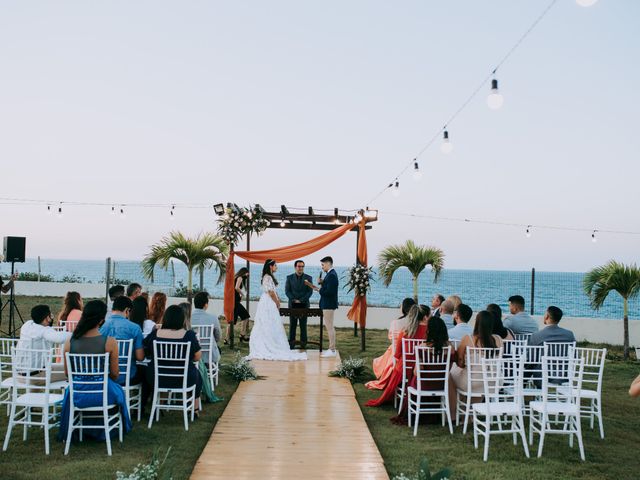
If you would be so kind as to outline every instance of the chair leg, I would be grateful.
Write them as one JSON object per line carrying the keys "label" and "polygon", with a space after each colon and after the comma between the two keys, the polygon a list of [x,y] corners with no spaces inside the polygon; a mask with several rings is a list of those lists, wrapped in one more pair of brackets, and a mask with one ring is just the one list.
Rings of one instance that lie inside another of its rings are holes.
{"label": "chair leg", "polygon": [[538,457],[541,457],[543,449],[544,441],[545,434],[547,426],[547,415],[546,413],[542,413],[541,417],[540,428],[540,435],[538,451]]}
{"label": "chair leg", "polygon": [[473,413],[474,419],[473,431],[474,441],[474,448],[478,450],[478,432],[479,428],[477,418],[475,410]]}
{"label": "chair leg", "polygon": [[600,434],[601,439],[604,439],[604,434],[603,423],[602,412],[601,403],[600,399],[596,399],[596,414],[598,418],[598,419]]}
{"label": "chair leg", "polygon": [[185,431],[187,431],[189,430],[188,419],[188,405],[185,399],[185,403],[183,409],[183,416]]}
{"label": "chair leg", "polygon": [[152,402],[152,407],[149,418],[148,424],[148,428],[150,429],[154,420],[154,417],[156,413],[157,407],[157,401],[158,395],[157,390],[154,390],[154,392]]}
{"label": "chair leg", "polygon": [[578,441],[579,448],[580,454],[582,461],[585,461],[585,456],[582,436],[581,427],[581,421],[579,413],[575,418],[576,428],[576,434]]}
{"label": "chair leg", "polygon": [[419,422],[420,414],[420,407],[419,402],[417,402],[416,407],[414,422],[414,430],[413,435],[416,436],[417,434]]}
{"label": "chair leg", "polygon": [[49,436],[49,407],[42,407],[42,411],[44,426],[44,433],[45,451],[45,455],[49,455],[50,451]]}
{"label": "chair leg", "polygon": [[74,427],[75,419],[75,412],[71,406],[69,412],[68,424],[68,428],[66,440],[65,444],[64,455],[68,455],[70,447],[72,435]]}
{"label": "chair leg", "polygon": [[530,456],[525,432],[524,421],[522,413],[521,412],[518,416],[519,431],[522,441],[526,457],[529,458]]}
{"label": "chair leg", "polygon": [[465,416],[463,430],[463,434],[467,433],[468,422],[469,418],[469,414],[471,407],[471,396],[467,393],[467,398],[465,412]]}
{"label": "chair leg", "polygon": [[112,456],[111,439],[109,425],[109,418],[108,411],[105,407],[103,410],[103,427],[105,431],[105,437],[107,448],[108,456]]}
{"label": "chair leg", "polygon": [[447,420],[450,433],[451,434],[453,434],[453,429],[451,415],[449,408],[449,406],[448,397],[446,397],[444,401],[444,405],[443,406],[444,410]]}
{"label": "chair leg", "polygon": [[118,425],[119,441],[121,444],[123,441],[123,430],[124,416],[122,411],[119,411],[118,421]]}
{"label": "chair leg", "polygon": [[[491,418],[492,417],[489,416],[485,417],[486,425],[486,426],[484,446],[483,461],[487,463],[488,457],[489,446],[490,436],[490,430]],[[474,424],[474,428],[475,430],[475,426]]]}
{"label": "chair leg", "polygon": [[9,423],[4,442],[3,447],[3,451],[7,450],[13,427],[15,418],[15,405],[12,403],[10,408]]}

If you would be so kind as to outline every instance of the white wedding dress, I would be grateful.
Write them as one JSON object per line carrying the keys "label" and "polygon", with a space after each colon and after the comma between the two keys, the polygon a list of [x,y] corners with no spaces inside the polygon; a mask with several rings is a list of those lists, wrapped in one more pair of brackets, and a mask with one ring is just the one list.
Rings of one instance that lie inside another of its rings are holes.
{"label": "white wedding dress", "polygon": [[280,313],[275,303],[269,294],[270,291],[277,291],[272,276],[265,275],[262,281],[262,293],[259,301],[254,319],[254,324],[250,338],[250,352],[247,359],[291,361],[307,360],[307,353],[291,350]]}

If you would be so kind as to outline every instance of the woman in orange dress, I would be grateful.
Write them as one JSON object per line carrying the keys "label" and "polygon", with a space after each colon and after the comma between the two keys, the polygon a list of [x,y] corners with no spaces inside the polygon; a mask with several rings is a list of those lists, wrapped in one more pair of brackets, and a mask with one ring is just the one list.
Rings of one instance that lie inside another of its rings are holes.
{"label": "woman in orange dress", "polygon": [[58,325],[65,325],[65,330],[69,332],[73,332],[82,315],[83,305],[82,297],[78,292],[70,291],[65,296],[63,308],[58,317]]}
{"label": "woman in orange dress", "polygon": [[377,379],[364,384],[368,389],[377,390],[384,390],[393,370],[394,364],[394,350],[395,346],[394,342],[396,338],[406,325],[408,312],[415,303],[414,298],[405,298],[402,303],[401,308],[402,315],[397,319],[393,320],[390,325],[388,332],[388,337],[391,343],[383,355],[374,358],[372,364],[373,372]]}
{"label": "woman in orange dress", "polygon": [[[382,395],[377,399],[366,402],[366,406],[377,407],[393,400],[396,391],[402,380],[404,367],[402,357],[402,340],[405,338],[426,340],[427,326],[427,322],[430,316],[430,311],[429,307],[422,305],[414,305],[409,312],[405,328],[401,331],[396,342],[395,353],[396,362]],[[407,373],[409,378],[413,375],[412,371]]]}

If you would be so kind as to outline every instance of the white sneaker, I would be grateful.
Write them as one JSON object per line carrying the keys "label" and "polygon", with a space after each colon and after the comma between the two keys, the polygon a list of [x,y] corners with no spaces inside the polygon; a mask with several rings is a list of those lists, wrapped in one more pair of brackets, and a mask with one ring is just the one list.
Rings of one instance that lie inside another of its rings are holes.
{"label": "white sneaker", "polygon": [[335,357],[336,355],[336,351],[334,350],[326,350],[321,353],[321,357],[327,358],[330,357]]}

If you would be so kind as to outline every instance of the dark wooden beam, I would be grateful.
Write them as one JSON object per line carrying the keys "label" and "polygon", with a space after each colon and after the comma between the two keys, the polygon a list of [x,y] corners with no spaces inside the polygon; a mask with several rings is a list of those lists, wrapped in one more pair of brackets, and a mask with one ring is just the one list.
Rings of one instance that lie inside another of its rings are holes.
{"label": "dark wooden beam", "polygon": [[[283,226],[281,225],[279,219],[277,223],[272,223],[266,228],[280,229],[285,230],[289,229],[302,230],[316,230],[331,231],[343,226],[340,224],[331,224],[291,223],[287,223]],[[365,228],[368,230],[372,229],[372,226],[367,225]],[[353,231],[357,231],[355,224]]]}

